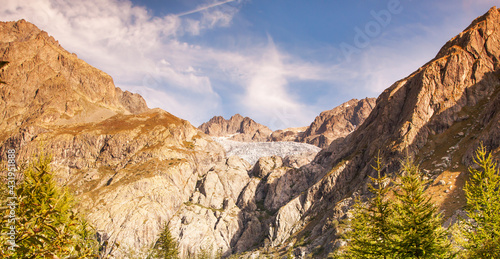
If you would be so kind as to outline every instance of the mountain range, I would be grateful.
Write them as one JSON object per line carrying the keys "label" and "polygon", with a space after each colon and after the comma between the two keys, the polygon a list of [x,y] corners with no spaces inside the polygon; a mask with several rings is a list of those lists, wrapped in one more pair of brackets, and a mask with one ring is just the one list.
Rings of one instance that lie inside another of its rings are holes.
{"label": "mountain range", "polygon": [[252,142],[268,142],[289,141],[305,143],[311,144],[323,148],[329,146],[334,139],[342,138],[351,133],[357,126],[362,124],[375,105],[376,98],[366,98],[361,100],[353,99],[338,106],[330,110],[322,112],[309,126],[272,131],[267,127],[254,121],[248,117],[244,117],[239,114],[234,115],[228,121],[220,116],[216,116],[198,127],[202,131],[207,134],[214,137],[224,137],[230,140]]}
{"label": "mountain range", "polygon": [[[27,160],[34,154],[44,151],[53,155],[53,166],[59,184],[68,187],[77,197],[79,210],[96,229],[105,252],[115,258],[144,258],[148,250],[158,237],[163,225],[167,222],[174,237],[178,240],[181,254],[184,258],[203,250],[213,252],[221,251],[224,256],[238,253],[240,258],[283,257],[290,249],[298,259],[313,254],[317,258],[324,258],[343,243],[338,240],[339,220],[345,218],[356,197],[368,195],[367,182],[376,172],[371,167],[377,154],[384,158],[383,174],[392,174],[400,169],[400,160],[408,156],[414,157],[432,183],[427,191],[449,222],[465,204],[463,188],[474,150],[482,142],[497,160],[500,155],[500,10],[493,6],[487,13],[476,19],[462,32],[447,42],[432,60],[388,88],[376,99],[352,100],[319,115],[309,127],[274,131],[238,114],[227,120],[218,116],[196,128],[188,122],[160,109],[149,109],[141,96],[116,88],[110,76],[84,62],[62,48],[57,41],[34,25],[23,20],[0,23],[0,61],[9,62],[0,72],[0,80],[7,83],[0,85],[0,144],[1,160],[7,161],[7,149],[15,149],[20,160]],[[231,156],[210,136],[227,137],[236,141],[268,142],[285,140],[313,144],[323,149],[313,158],[298,164],[278,156],[262,157],[253,165],[237,156]]]}

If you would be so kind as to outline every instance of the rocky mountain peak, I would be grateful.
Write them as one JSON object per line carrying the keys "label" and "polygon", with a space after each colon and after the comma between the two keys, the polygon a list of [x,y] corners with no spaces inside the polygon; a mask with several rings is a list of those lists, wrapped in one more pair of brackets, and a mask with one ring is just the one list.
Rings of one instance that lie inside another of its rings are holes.
{"label": "rocky mountain peak", "polygon": [[[498,159],[500,151],[500,10],[493,8],[444,46],[435,58],[407,77],[396,82],[376,99],[351,100],[334,109],[321,113],[308,128],[285,131],[299,134],[297,138],[327,146],[314,158],[283,158],[276,156],[259,158],[254,166],[236,156],[228,158],[220,146],[204,133],[244,141],[267,141],[272,130],[236,113],[228,121],[218,115],[196,129],[188,122],[159,109],[148,109],[140,96],[122,91],[114,87],[111,77],[87,64],[63,49],[45,33],[25,21],[0,23],[0,61],[11,62],[0,71],[0,79],[8,83],[0,86],[0,135],[0,154],[6,154],[6,149],[15,147],[20,159],[27,158],[44,142],[44,150],[54,155],[54,165],[58,180],[78,196],[81,209],[106,243],[103,250],[110,252],[114,243],[121,243],[111,256],[117,258],[146,258],[146,251],[157,238],[165,222],[169,222],[172,234],[178,239],[182,256],[189,257],[202,250],[214,252],[220,248],[223,256],[250,251],[240,258],[276,257],[292,248],[295,257],[302,258],[314,253],[317,258],[326,258],[328,253],[339,246],[336,222],[345,217],[355,198],[368,194],[366,182],[374,175],[373,158],[379,153],[384,159],[383,173],[398,173],[400,158],[411,155],[425,170],[426,177],[436,182],[446,177],[455,183],[449,195],[441,190],[436,203],[447,217],[463,204],[463,183],[449,176],[460,175],[471,162],[471,155],[481,141]],[[346,134],[328,144],[330,131],[335,136]],[[428,190],[442,187],[435,184]]]}
{"label": "rocky mountain peak", "polygon": [[244,117],[239,114],[234,114],[228,121],[221,116],[216,116],[211,119],[207,122],[199,126],[199,129],[205,133],[211,136],[222,137],[226,137],[231,140],[248,142],[249,141],[256,141],[258,142],[267,141],[267,140],[272,132],[269,128],[256,122],[248,117]]}
{"label": "rocky mountain peak", "polygon": [[[230,121],[241,121],[245,118],[243,116],[238,113],[234,114],[236,115],[231,116]],[[249,119],[248,116],[247,118]]]}
{"label": "rocky mountain peak", "polygon": [[[339,244],[335,242],[336,228],[328,223],[344,216],[355,196],[369,194],[366,185],[368,177],[376,174],[372,168],[373,160],[378,154],[384,158],[384,173],[398,173],[401,159],[407,156],[413,157],[425,171],[426,176],[435,181],[453,177],[467,171],[467,167],[472,164],[473,151],[482,143],[498,158],[500,154],[500,75],[500,11],[495,7],[477,19],[461,33],[447,42],[433,59],[407,77],[396,82],[382,93],[378,98],[375,106],[363,124],[342,140],[333,143],[319,154],[313,163],[321,164],[326,170],[319,180],[310,186],[304,194],[280,208],[277,218],[295,215],[295,221],[275,220],[275,245],[284,247],[279,243],[291,237],[287,234],[299,228],[290,226],[297,224],[304,227],[310,234],[311,245],[304,249],[310,252],[315,246],[324,245],[331,248]],[[458,191],[431,193],[437,204],[444,212],[445,217],[451,217],[455,210],[464,205],[463,187],[464,181],[453,180]],[[314,225],[307,222],[307,218],[314,218]],[[428,189],[434,192],[438,187]],[[324,210],[332,213],[325,214]]]}
{"label": "rocky mountain peak", "polygon": [[499,57],[498,53],[494,46],[494,40],[496,36],[498,28],[498,23],[500,22],[499,11],[496,7],[492,7],[486,14],[477,18],[461,33],[450,40],[440,49],[434,60],[439,59],[454,54],[459,54],[462,49],[472,55],[475,59],[482,57],[489,57],[494,62],[498,63]]}
{"label": "rocky mountain peak", "polygon": [[86,220],[97,230],[102,242],[108,244],[102,248],[104,253],[112,252],[115,242],[126,250],[113,252],[114,258],[126,258],[125,251],[136,251],[133,257],[137,258],[155,241],[163,225],[182,204],[186,202],[195,188],[199,175],[205,174],[213,164],[223,159],[224,151],[220,146],[188,122],[160,109],[148,109],[144,100],[140,95],[124,91],[114,86],[112,77],[91,66],[65,50],[49,35],[28,22],[23,20],[16,22],[0,22],[0,61],[9,62],[0,72],[0,79],[6,83],[0,85],[0,158],[5,161],[8,149],[14,149],[20,163],[43,151],[52,155],[55,178],[77,196],[79,211],[85,211]]}
{"label": "rocky mountain peak", "polygon": [[330,110],[322,112],[308,127],[300,127],[281,130],[277,130],[273,132],[265,126],[257,123],[249,118],[236,114],[227,120],[220,116],[215,116],[206,123],[203,124],[198,128],[210,136],[221,137],[226,137],[231,140],[240,141],[264,141],[279,142],[284,141],[308,143],[322,148],[326,148],[335,140],[346,136],[363,123],[368,116],[375,105],[376,98],[366,98],[361,100],[353,99],[338,106]]}
{"label": "rocky mountain peak", "polygon": [[361,100],[353,99],[336,107],[331,110],[325,111],[315,118],[315,119],[308,128],[298,139],[298,141],[315,145],[322,148],[329,146],[334,140],[345,137],[352,132],[359,126],[361,125],[371,112],[375,105],[376,99],[374,98],[366,98]]}
{"label": "rocky mountain peak", "polygon": [[[29,22],[22,20],[15,22],[0,22],[0,54],[0,60],[10,62],[1,70],[0,78],[8,83],[0,88],[0,95],[7,97],[0,102],[7,114],[0,124],[11,130],[20,124],[34,124],[39,123],[59,125],[81,122],[96,122],[110,117],[117,114],[137,114],[147,110],[147,105],[141,96],[116,88],[111,77],[105,73],[89,65],[72,54],[63,49],[55,39]],[[9,120],[15,113],[15,121]]]}
{"label": "rocky mountain peak", "polygon": [[[452,134],[451,129],[458,124],[465,128],[467,124],[484,123],[474,132],[479,138],[467,142],[471,149],[463,158],[465,162],[479,140],[489,144],[493,150],[497,150],[499,141],[493,139],[499,126],[487,126],[498,121],[498,110],[493,105],[498,96],[500,84],[499,77],[500,23],[500,11],[494,7],[477,19],[465,30],[444,45],[435,58],[404,79],[397,81],[380,95],[372,112],[365,122],[340,145],[331,146],[323,153],[330,157],[333,164],[359,151],[359,154],[352,159],[359,160],[357,166],[369,168],[367,163],[379,149],[385,149],[386,155],[395,158],[405,153],[418,154],[427,144],[435,147],[434,136],[440,134]],[[488,133],[484,132],[485,129],[490,129]],[[360,174],[353,172],[353,176]]]}

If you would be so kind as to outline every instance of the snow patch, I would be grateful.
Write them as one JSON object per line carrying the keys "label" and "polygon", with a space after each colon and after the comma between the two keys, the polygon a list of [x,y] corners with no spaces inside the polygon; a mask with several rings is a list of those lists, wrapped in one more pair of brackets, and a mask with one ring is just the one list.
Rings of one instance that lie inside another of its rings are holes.
{"label": "snow patch", "polygon": [[297,155],[304,154],[317,153],[322,149],[316,146],[304,143],[290,142],[242,142],[229,140],[224,137],[212,137],[215,141],[222,145],[226,152],[227,156],[238,156],[247,161],[253,165],[257,162],[260,157],[266,157],[275,155],[284,158],[291,155]]}

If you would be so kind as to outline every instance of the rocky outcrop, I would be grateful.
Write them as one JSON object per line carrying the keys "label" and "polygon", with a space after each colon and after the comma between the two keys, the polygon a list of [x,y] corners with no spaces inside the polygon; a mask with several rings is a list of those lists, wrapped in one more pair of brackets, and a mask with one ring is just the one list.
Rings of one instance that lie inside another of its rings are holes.
{"label": "rocky outcrop", "polygon": [[311,176],[318,175],[324,168],[318,165],[307,165],[300,168],[292,168],[287,166],[281,157],[276,156],[260,158],[253,168],[242,159],[234,156],[217,164],[206,174],[198,180],[196,189],[190,198],[173,217],[169,223],[172,234],[179,237],[182,256],[191,256],[203,250],[213,255],[220,253],[225,256],[235,253],[240,253],[269,244],[270,237],[275,233],[269,228],[281,207],[304,191],[313,182],[319,180]]}
{"label": "rocky outcrop", "polygon": [[[282,143],[264,143],[277,146],[281,153],[287,152],[291,155],[284,160],[280,157],[262,158],[255,167],[239,157],[226,157],[222,147],[189,123],[159,109],[148,109],[140,96],[115,88],[110,77],[67,52],[51,37],[25,21],[0,24],[1,39],[0,48],[0,59],[11,62],[0,73],[1,80],[8,82],[0,88],[2,117],[1,125],[0,151],[4,156],[6,149],[15,148],[20,161],[27,159],[34,153],[44,151],[53,154],[53,166],[59,183],[67,187],[77,196],[79,209],[96,229],[103,246],[103,252],[115,258],[144,258],[147,250],[156,239],[167,221],[174,236],[178,238],[182,255],[191,255],[202,250],[228,254],[258,247],[267,238],[269,225],[275,212],[298,192],[305,190],[309,178],[302,176],[300,167],[311,161],[319,149],[311,145],[309,155],[304,157],[298,142],[289,147]],[[257,125],[253,121],[235,116],[232,121],[238,121],[243,135],[256,129],[252,140],[258,140],[261,133],[267,129]],[[296,182],[296,188],[290,188],[290,182]],[[232,132],[234,125],[227,128]]]}
{"label": "rocky outcrop", "polygon": [[[493,7],[488,13],[474,21],[465,31],[448,42],[434,59],[409,76],[395,83],[380,95],[373,110],[364,122],[344,138],[337,138],[310,163],[298,168],[290,168],[285,161],[278,157],[261,157],[249,173],[250,179],[242,191],[236,204],[239,210],[238,223],[241,229],[235,235],[233,253],[259,247],[258,251],[241,255],[241,259],[256,256],[279,256],[277,252],[291,249],[298,259],[314,252],[316,258],[326,258],[329,252],[342,245],[337,239],[338,222],[344,217],[352,205],[355,197],[367,194],[366,182],[375,173],[371,166],[377,153],[386,159],[383,173],[396,173],[399,168],[399,161],[408,154],[414,157],[422,167],[434,169],[424,171],[429,177],[439,182],[441,175],[450,170],[466,171],[466,167],[471,164],[471,154],[482,141],[497,159],[500,155],[500,113],[498,109],[500,102],[500,67],[498,63],[500,46],[500,11]],[[446,215],[447,203],[456,204],[462,186],[455,186],[457,191],[440,193],[439,196],[447,195],[441,205]],[[253,240],[262,240],[254,246],[248,246]]]}
{"label": "rocky outcrop", "polygon": [[[336,231],[335,222],[345,215],[353,196],[366,194],[367,176],[375,173],[371,166],[378,152],[386,159],[383,173],[393,173],[398,171],[400,159],[409,154],[415,158],[423,168],[438,168],[430,173],[433,178],[447,170],[466,170],[466,166],[471,164],[471,154],[482,141],[498,159],[500,152],[500,110],[498,110],[500,97],[500,11],[494,7],[483,16],[478,18],[464,31],[449,41],[439,52],[435,58],[407,77],[395,83],[379,96],[375,107],[364,123],[344,139],[337,140],[320,153],[313,162],[321,165],[327,169],[315,177],[320,179],[295,198],[280,208],[272,225],[271,245],[284,248],[283,240],[297,240],[307,232],[306,244],[295,250],[296,254],[311,253],[314,248],[321,247],[324,252],[317,254],[318,258],[323,257],[335,247]],[[463,195],[458,191],[444,200],[442,207],[446,209],[446,202],[454,203],[459,195]]]}
{"label": "rocky outcrop", "polygon": [[[372,171],[373,158],[378,154],[385,158],[384,174],[398,172],[400,159],[409,154],[424,168],[434,169],[425,172],[431,179],[440,180],[437,176],[448,170],[465,170],[472,160],[472,153],[481,141],[498,159],[500,151],[500,10],[493,8],[444,46],[435,58],[407,77],[395,83],[379,96],[372,111],[363,122],[355,113],[367,114],[374,100],[353,101],[334,112],[327,112],[318,118],[301,137],[312,141],[342,123],[352,131],[334,140],[314,158],[269,156],[258,158],[254,166],[239,157],[227,157],[221,146],[185,121],[159,109],[150,110],[141,104],[141,98],[114,88],[106,76],[63,50],[49,37],[28,23],[2,23],[1,59],[11,62],[0,72],[0,79],[9,83],[0,87],[2,128],[0,151],[3,156],[6,149],[14,147],[21,158],[28,157],[42,142],[44,149],[54,154],[54,165],[59,182],[77,193],[81,209],[109,245],[105,250],[110,251],[112,244],[119,242],[120,246],[112,252],[115,257],[144,258],[144,251],[157,237],[163,223],[168,222],[171,231],[180,243],[181,253],[185,256],[204,250],[214,254],[218,251],[225,255],[253,250],[240,258],[279,257],[277,252],[292,249],[297,258],[303,258],[314,250],[315,258],[325,258],[337,245],[337,222],[345,216],[356,197],[367,194],[366,184]],[[214,118],[212,125],[206,124],[203,129],[222,135],[241,133],[240,140],[255,141],[260,138],[267,140],[271,133],[258,126],[241,126],[246,119],[234,115],[234,121]],[[34,71],[47,71],[34,73],[42,79],[36,80],[24,75]],[[78,64],[78,69],[66,74],[69,64]],[[57,102],[50,97],[51,89],[57,89]],[[26,41],[34,41],[26,45],[40,46],[35,50],[24,45]],[[32,95],[15,94],[17,88]],[[444,202],[453,203],[456,197],[449,196]],[[105,92],[93,95],[92,87]],[[32,82],[26,86],[13,83],[18,82]],[[448,195],[461,195],[459,190]]]}
{"label": "rocky outcrop", "polygon": [[22,20],[17,22],[0,23],[0,54],[0,60],[9,62],[7,66],[2,69],[1,78],[6,82],[8,87],[2,87],[1,92],[0,106],[3,112],[0,127],[5,131],[13,131],[21,125],[58,125],[101,121],[117,114],[137,114],[147,110],[146,103],[141,96],[116,88],[111,77],[98,69],[92,67],[72,54],[66,51],[51,37],[45,32],[40,30],[35,26]]}
{"label": "rocky outcrop", "polygon": [[270,140],[274,142],[289,141],[298,141],[303,134],[308,128],[309,127],[299,127],[297,128],[289,128],[281,130],[277,130],[272,133],[270,139]]}
{"label": "rocky outcrop", "polygon": [[338,106],[330,110],[322,112],[311,124],[304,133],[297,137],[297,141],[312,144],[322,148],[326,148],[336,139],[345,137],[352,132],[363,123],[375,106],[376,98],[366,98],[361,100],[353,99]]}
{"label": "rocky outcrop", "polygon": [[242,211],[240,207],[236,206],[239,196],[245,186],[251,181],[247,171],[251,168],[249,163],[237,157],[231,157],[226,160],[213,166],[205,176],[197,182],[196,189],[190,198],[170,221],[170,227],[174,236],[178,236],[181,249],[181,256],[185,257],[194,255],[202,250],[204,250],[214,254],[219,251],[229,255],[236,244],[243,229],[243,224]]}
{"label": "rocky outcrop", "polygon": [[236,114],[228,120],[225,119],[221,116],[216,116],[211,119],[207,122],[199,126],[199,129],[205,133],[211,136],[220,137],[228,137],[228,139],[236,141],[242,141],[246,142],[255,141],[260,142],[268,140],[270,135],[272,132],[269,128],[256,122],[248,117],[244,117],[238,114]]}
{"label": "rocky outcrop", "polygon": [[159,109],[149,110],[141,96],[115,88],[110,76],[78,59],[75,55],[67,52],[51,37],[31,24],[22,20],[17,22],[0,23],[0,60],[10,62],[1,70],[0,78],[7,83],[0,86],[0,110],[1,118],[0,153],[4,161],[7,149],[14,149],[19,162],[30,158],[33,153],[47,152],[53,155],[53,165],[58,182],[76,194],[80,210],[99,233],[101,242],[109,244],[103,249],[117,258],[140,258],[158,236],[162,227],[191,196],[195,189],[199,177],[207,173],[214,163],[223,159],[224,150],[210,138],[195,128],[188,122]]}
{"label": "rocky outcrop", "polygon": [[[80,210],[97,230],[105,253],[115,258],[144,258],[147,250],[156,239],[167,221],[174,236],[179,240],[181,253],[186,256],[198,253],[201,249],[215,253],[220,250],[225,255],[258,247],[268,234],[267,228],[276,210],[298,192],[305,189],[308,179],[295,180],[300,167],[310,162],[320,149],[313,146],[309,147],[310,154],[302,157],[300,143],[288,147],[283,143],[264,143],[276,146],[281,154],[291,154],[285,160],[280,157],[262,158],[255,167],[239,157],[226,157],[223,148],[188,122],[159,109],[148,109],[140,96],[115,88],[110,77],[67,52],[51,37],[25,21],[0,23],[0,31],[4,36],[0,45],[0,60],[9,61],[9,65],[3,68],[0,74],[1,80],[8,82],[0,88],[2,120],[0,124],[2,130],[0,151],[4,156],[6,149],[15,148],[20,161],[27,159],[34,153],[44,151],[53,154],[53,165],[58,183],[69,188],[77,197]],[[255,122],[242,118],[240,125],[245,135]],[[296,182],[296,188],[288,187],[292,181]]]}

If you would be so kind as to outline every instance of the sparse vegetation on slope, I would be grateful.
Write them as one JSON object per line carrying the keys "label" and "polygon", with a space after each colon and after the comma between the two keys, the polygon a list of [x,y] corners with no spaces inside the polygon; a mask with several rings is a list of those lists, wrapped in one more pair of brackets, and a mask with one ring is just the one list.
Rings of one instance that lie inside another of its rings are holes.
{"label": "sparse vegetation on slope", "polygon": [[[0,253],[3,258],[89,258],[97,256],[98,243],[95,238],[94,232],[87,224],[74,210],[74,200],[67,190],[58,187],[53,179],[52,171],[50,167],[51,157],[47,155],[39,155],[17,174],[25,178],[9,197],[3,197],[2,204],[16,204],[15,219],[7,216],[12,214],[11,206],[2,207],[0,222],[2,229],[0,240],[3,248]],[[12,230],[15,238],[15,246],[11,249],[12,242],[8,240],[9,236],[4,234]]]}

